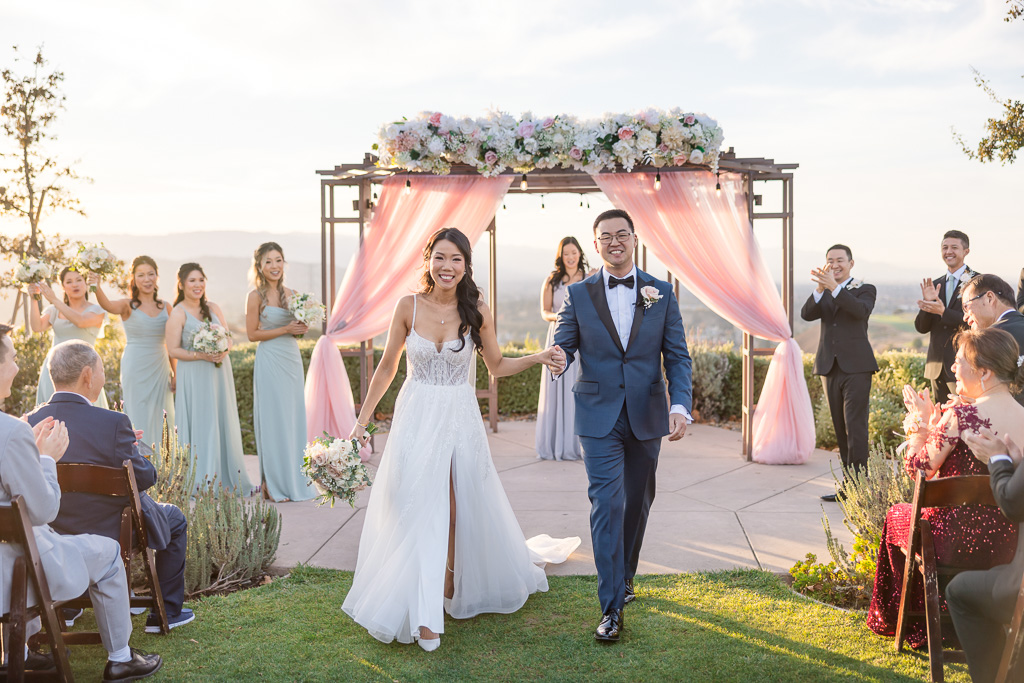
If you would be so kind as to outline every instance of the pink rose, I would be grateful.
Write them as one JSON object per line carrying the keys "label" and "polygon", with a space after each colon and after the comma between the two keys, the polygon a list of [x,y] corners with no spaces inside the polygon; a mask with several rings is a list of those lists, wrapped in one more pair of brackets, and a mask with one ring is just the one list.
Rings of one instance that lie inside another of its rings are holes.
{"label": "pink rose", "polygon": [[633,136],[634,132],[631,128],[625,127],[621,127],[618,132],[618,138],[621,140],[630,140]]}
{"label": "pink rose", "polygon": [[542,123],[542,128],[547,129],[551,128],[554,125],[555,119],[547,116]]}
{"label": "pink rose", "polygon": [[663,143],[659,145],[658,149],[663,153],[668,151],[669,150],[669,146],[667,144]]}
{"label": "pink rose", "polygon": [[532,137],[535,131],[535,124],[531,121],[525,121],[521,123],[517,130],[518,135],[523,138],[527,138]]}
{"label": "pink rose", "polygon": [[583,156],[583,152],[579,148],[574,146],[569,152],[570,157],[575,160],[581,160]]}
{"label": "pink rose", "polygon": [[436,112],[429,117],[429,123],[435,126],[437,126],[440,124],[442,115],[440,112]]}
{"label": "pink rose", "polygon": [[696,121],[695,116],[691,114],[683,117],[683,123],[687,125],[693,125]]}
{"label": "pink rose", "polygon": [[687,162],[688,156],[680,153],[675,155],[672,160],[673,165],[678,166],[682,166]]}
{"label": "pink rose", "polygon": [[498,161],[498,156],[494,150],[488,150],[484,156],[484,161],[489,165],[493,165]]}

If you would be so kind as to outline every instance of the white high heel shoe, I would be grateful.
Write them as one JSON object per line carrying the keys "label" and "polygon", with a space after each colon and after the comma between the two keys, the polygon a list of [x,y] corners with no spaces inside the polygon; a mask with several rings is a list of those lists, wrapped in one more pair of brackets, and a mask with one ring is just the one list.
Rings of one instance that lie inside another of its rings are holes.
{"label": "white high heel shoe", "polygon": [[440,644],[440,635],[439,635],[432,639],[425,639],[417,635],[416,642],[424,651],[430,652],[439,648]]}

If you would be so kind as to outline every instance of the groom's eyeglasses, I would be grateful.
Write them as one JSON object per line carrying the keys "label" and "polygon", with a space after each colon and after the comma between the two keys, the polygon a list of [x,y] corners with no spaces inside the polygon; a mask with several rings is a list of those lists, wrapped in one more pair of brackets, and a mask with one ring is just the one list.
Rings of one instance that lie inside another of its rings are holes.
{"label": "groom's eyeglasses", "polygon": [[632,237],[633,233],[625,231],[621,231],[614,234],[603,233],[597,237],[597,240],[604,245],[609,245],[613,240],[617,240],[620,243],[626,243],[629,238]]}

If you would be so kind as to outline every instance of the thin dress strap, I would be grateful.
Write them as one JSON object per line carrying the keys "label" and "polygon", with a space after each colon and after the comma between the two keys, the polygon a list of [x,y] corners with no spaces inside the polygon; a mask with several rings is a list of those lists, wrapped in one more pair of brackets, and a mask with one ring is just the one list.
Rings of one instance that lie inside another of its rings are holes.
{"label": "thin dress strap", "polygon": [[416,312],[417,300],[417,296],[418,295],[414,294],[414,306],[412,320],[411,328],[412,328],[414,332],[415,323]]}

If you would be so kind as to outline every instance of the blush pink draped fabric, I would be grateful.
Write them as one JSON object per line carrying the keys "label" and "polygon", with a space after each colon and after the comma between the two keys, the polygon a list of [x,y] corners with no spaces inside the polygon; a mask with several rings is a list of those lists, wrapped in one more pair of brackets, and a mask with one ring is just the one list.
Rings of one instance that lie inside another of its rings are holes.
{"label": "blush pink draped fabric", "polygon": [[753,417],[753,460],[767,464],[803,464],[813,451],[815,439],[812,407],[803,374],[802,353],[792,335],[781,299],[760,253],[747,214],[741,175],[721,174],[722,193],[715,192],[716,177],[709,172],[663,174],[660,191],[654,190],[654,174],[642,173],[598,174],[594,180],[615,206],[631,213],[639,238],[682,283],[715,312],[749,334],[781,343],[776,349]]}
{"label": "blush pink draped fabric", "polygon": [[[417,290],[422,271],[422,251],[430,235],[441,227],[458,227],[474,244],[488,226],[511,182],[512,177],[486,178],[475,176],[411,176],[411,192],[405,192],[406,176],[388,178],[383,182],[379,201],[361,247],[349,265],[328,320],[327,333],[318,340],[312,355],[305,387],[308,438],[312,440],[326,432],[334,437],[347,438],[355,423],[354,401],[347,374],[337,347],[370,339],[388,329],[395,305],[401,297]],[[364,449],[364,459],[369,458],[369,450]]]}

